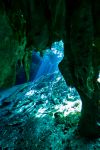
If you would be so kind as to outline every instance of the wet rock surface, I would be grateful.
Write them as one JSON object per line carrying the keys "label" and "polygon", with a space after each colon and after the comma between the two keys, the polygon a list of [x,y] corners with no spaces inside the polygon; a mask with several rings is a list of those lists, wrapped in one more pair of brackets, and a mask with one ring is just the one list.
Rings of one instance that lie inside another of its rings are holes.
{"label": "wet rock surface", "polygon": [[[70,149],[75,150],[76,148],[79,150],[84,150],[85,147],[87,150],[91,150],[98,149],[100,145],[98,140],[94,141],[88,141],[85,139],[80,138],[77,130],[77,126],[79,121],[81,108],[81,103],[80,98],[78,94],[75,89],[68,88],[61,74],[57,72],[57,73],[51,75],[44,76],[34,82],[27,83],[18,87],[13,90],[9,90],[10,94],[7,99],[6,97],[0,100],[0,149],[17,150],[22,149],[31,150],[61,150]],[[67,95],[71,98],[67,100],[66,95]],[[51,77],[54,75],[54,78]],[[74,98],[73,96],[74,93]]]}
{"label": "wet rock surface", "polygon": [[[0,0],[0,89],[10,87],[16,83],[16,76],[20,71],[21,68],[23,68],[22,73],[26,74],[23,79],[23,82],[29,81],[30,66],[32,58],[32,51],[35,47],[42,55],[44,48],[51,47],[52,43],[56,41],[63,40],[64,44],[64,58],[59,67],[68,85],[75,87],[78,91],[82,101],[82,109],[80,123],[80,135],[88,137],[96,137],[100,136],[100,83],[97,82],[97,78],[99,74],[100,70],[100,27],[99,29],[100,21],[99,17],[100,11],[100,1],[98,0],[93,1],[81,0],[60,0],[56,1],[52,0],[25,0],[27,1],[19,0],[15,1],[9,0]],[[7,118],[4,117],[4,120],[2,120],[3,116],[8,115],[8,119],[13,125],[13,118],[17,118],[16,119],[18,123],[22,123],[23,121],[20,116],[24,117],[24,110],[26,114],[27,106],[30,113],[32,111],[26,103],[24,109],[19,109],[23,106],[21,95],[18,93],[21,93],[19,89],[15,94],[16,98],[10,94],[11,96],[4,100],[2,95],[1,107],[2,111],[1,124],[2,126],[4,121],[7,125]],[[55,99],[55,93],[53,93],[51,102],[55,103],[54,98],[59,104],[59,98]],[[39,99],[39,103],[41,103],[40,96],[36,96],[37,99]],[[72,96],[68,95],[68,99],[72,100]],[[28,104],[33,103],[29,98]],[[58,120],[61,115],[56,114]],[[24,101],[26,102],[25,96],[23,96]],[[39,85],[38,89],[43,86]],[[48,94],[49,98],[52,94]],[[16,112],[20,113],[16,116]],[[63,123],[63,116],[61,121]],[[23,94],[25,92],[23,89]],[[35,69],[33,66],[33,70]],[[11,110],[13,110],[13,114]]]}

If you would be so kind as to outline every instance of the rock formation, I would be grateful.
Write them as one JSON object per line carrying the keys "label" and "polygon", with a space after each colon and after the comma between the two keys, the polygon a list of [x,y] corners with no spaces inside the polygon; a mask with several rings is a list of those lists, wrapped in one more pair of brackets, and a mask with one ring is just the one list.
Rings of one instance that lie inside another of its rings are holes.
{"label": "rock formation", "polygon": [[59,67],[65,79],[67,84],[71,86],[76,88],[80,95],[82,100],[82,113],[80,121],[79,130],[81,135],[88,136],[98,136],[100,133],[100,115],[100,84],[96,81],[99,73],[100,67],[100,21],[99,17],[100,11],[100,4],[99,0],[80,0],[82,1],[76,0],[49,0],[25,0],[0,0],[0,62],[0,88],[4,88],[9,87],[15,84],[16,76],[16,65],[19,64],[19,70],[22,64],[23,65],[26,75],[27,82],[29,79],[29,74],[31,59],[32,51],[35,47],[41,54],[43,50],[50,46],[55,41],[63,40],[65,47],[64,53],[64,58]]}

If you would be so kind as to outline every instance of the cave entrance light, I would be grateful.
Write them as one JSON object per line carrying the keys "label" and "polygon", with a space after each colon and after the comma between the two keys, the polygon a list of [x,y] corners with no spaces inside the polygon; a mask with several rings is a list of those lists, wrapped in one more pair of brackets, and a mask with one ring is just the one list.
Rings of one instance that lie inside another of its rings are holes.
{"label": "cave entrance light", "polygon": [[30,76],[30,80],[33,81],[34,81],[38,79],[42,76],[44,76],[48,74],[51,74],[57,71],[59,71],[58,66],[58,65],[61,61],[63,59],[64,53],[64,45],[63,41],[58,41],[60,42],[54,42],[51,47],[51,49],[47,49],[46,48],[45,53],[42,58],[39,53],[40,52],[33,52],[32,57],[31,71]]}

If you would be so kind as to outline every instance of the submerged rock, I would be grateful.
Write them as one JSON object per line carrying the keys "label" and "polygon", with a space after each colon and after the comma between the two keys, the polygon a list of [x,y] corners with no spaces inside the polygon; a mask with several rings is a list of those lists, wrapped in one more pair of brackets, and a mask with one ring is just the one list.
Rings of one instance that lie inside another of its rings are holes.
{"label": "submerged rock", "polygon": [[[27,134],[26,132],[28,130],[30,130],[28,126],[27,124],[30,124],[31,121],[32,123],[30,126],[30,128],[34,128],[34,131],[37,134],[37,131],[35,131],[36,130],[40,130],[39,132],[41,132],[38,134],[42,134],[40,128],[41,128],[41,125],[44,126],[43,124],[47,124],[45,127],[46,128],[48,125],[48,119],[50,118],[49,122],[53,127],[54,125],[54,113],[58,111],[60,111],[54,107],[59,104],[64,103],[63,101],[66,97],[67,91],[65,90],[69,87],[67,87],[65,82],[61,75],[59,73],[55,73],[54,75],[54,79],[52,81],[51,75],[44,76],[39,79],[35,82],[31,82],[20,86],[15,87],[6,91],[6,92],[1,92],[2,98],[0,101],[0,128],[1,132],[0,137],[0,143],[1,147],[6,148],[6,147],[14,149],[16,146],[16,141],[18,142],[21,137],[22,139],[23,134]],[[63,95],[63,100],[60,94],[62,93]],[[58,92],[63,88],[62,92]],[[51,130],[50,124],[49,126],[49,130]],[[8,94],[7,98],[6,95],[7,95],[7,91],[9,93]],[[45,123],[42,121],[45,120]],[[59,86],[58,90],[57,86]],[[44,128],[44,132],[46,132]],[[37,136],[35,135],[33,134],[33,136]],[[29,142],[28,140],[27,138],[27,142]],[[37,141],[32,140],[35,142]],[[6,94],[4,97],[5,93],[6,93]],[[26,131],[25,131],[25,127],[26,129]],[[8,139],[9,136],[9,141]]]}
{"label": "submerged rock", "polygon": [[[2,98],[0,101],[0,148],[3,149],[13,150],[18,149],[22,150],[24,149],[29,150],[27,149],[34,150],[50,150],[48,149],[57,150],[64,150],[69,145],[68,140],[72,149],[73,150],[74,150],[76,146],[80,146],[76,139],[73,139],[75,135],[75,130],[76,130],[80,115],[81,107],[81,103],[80,98],[77,92],[74,90],[75,94],[77,98],[72,100],[75,102],[67,101],[66,96],[69,92],[69,89],[66,84],[63,78],[59,72],[57,72],[53,74],[55,78],[51,79],[52,74],[46,75],[48,76],[43,76],[39,79],[37,81],[24,84],[13,88],[7,91],[8,93],[9,91],[8,97],[4,97],[4,93],[0,93],[2,94]],[[76,143],[73,147],[72,143],[74,140]],[[72,90],[72,94],[73,96],[73,92]],[[70,94],[71,96],[71,91]]]}

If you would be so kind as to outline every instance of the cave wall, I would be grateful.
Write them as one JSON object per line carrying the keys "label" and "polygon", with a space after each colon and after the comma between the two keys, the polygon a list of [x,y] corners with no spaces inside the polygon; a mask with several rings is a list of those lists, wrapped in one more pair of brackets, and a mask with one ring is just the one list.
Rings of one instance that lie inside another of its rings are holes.
{"label": "cave wall", "polygon": [[[47,46],[51,46],[53,42],[61,39],[65,42],[68,50],[65,50],[65,56],[67,52],[68,58],[72,57],[75,58],[75,64],[73,60],[73,65],[76,65],[76,67],[72,66],[76,70],[78,70],[78,74],[84,74],[85,78],[85,84],[87,79],[85,72],[86,72],[86,67],[83,67],[92,59],[92,55],[96,57],[93,58],[93,64],[98,67],[99,63],[99,47],[100,49],[99,40],[99,33],[100,33],[98,17],[99,11],[99,1],[97,0],[90,3],[90,0],[81,2],[77,0],[76,1],[70,0],[72,1],[60,1],[62,0],[56,1],[46,1],[44,0],[40,1],[32,0],[28,1],[28,0],[24,2],[23,0],[17,1],[7,0],[1,1],[0,16],[1,16],[0,35],[0,46],[1,60],[2,62],[0,67],[3,78],[1,76],[2,83],[5,77],[7,72],[9,77],[10,72],[10,68],[16,75],[15,68],[17,61],[24,66],[26,74],[27,79],[30,79],[28,74],[30,69],[31,56],[33,48],[35,48],[42,53],[42,52]],[[63,68],[69,72],[69,76],[68,80],[72,83],[72,78],[68,69],[64,66]],[[87,68],[91,70],[88,74],[92,74],[91,64],[88,64]],[[79,79],[79,75],[77,75],[78,81],[82,82],[83,79]],[[88,86],[93,86],[89,83],[91,79],[88,79]],[[1,83],[1,87],[6,86],[6,81],[5,84]],[[15,74],[12,82],[11,80],[11,85],[15,80]],[[2,55],[5,60],[6,61],[2,61]],[[8,72],[5,68],[8,66]],[[90,91],[92,90],[92,87],[89,87]],[[82,56],[84,55],[90,56],[91,57]],[[81,63],[83,66],[81,68],[80,70]],[[3,69],[6,71],[3,74]],[[10,86],[10,82],[7,86]],[[86,90],[88,90],[88,87],[85,89]],[[12,65],[13,67],[9,67]],[[8,60],[11,59],[11,61]]]}
{"label": "cave wall", "polygon": [[15,83],[16,73],[16,67],[17,61],[22,59],[24,55],[24,51],[26,42],[26,40],[23,36],[23,38],[20,42],[20,44],[16,38],[15,40],[15,36],[13,31],[9,23],[8,18],[5,13],[1,13],[0,16],[0,88],[10,87],[11,86]]}
{"label": "cave wall", "polygon": [[94,27],[98,26],[97,25],[97,19],[94,25],[94,17],[95,8],[93,11],[94,5],[89,1],[80,1],[82,2],[76,1],[70,1],[70,3],[67,3],[66,6],[68,5],[66,13],[67,15],[65,16],[71,16],[66,19],[66,33],[64,41],[65,45],[65,55],[63,60],[60,64],[59,66],[62,73],[68,85],[76,87],[76,88],[79,93],[82,100],[82,113],[80,123],[80,130],[82,135],[89,136],[94,136],[98,134],[100,134],[100,127],[98,124],[100,118],[99,114],[100,114],[99,102],[100,96],[100,85],[97,81],[98,76],[100,68],[100,49],[99,45],[97,41],[99,40],[100,42],[99,36],[97,30],[100,30]]}
{"label": "cave wall", "polygon": [[42,54],[42,50],[46,49],[46,47],[50,47],[53,42],[56,41],[63,39],[64,32],[65,6],[65,2],[60,0],[59,1],[55,1],[41,0],[43,1],[35,0],[25,0],[27,1],[20,0],[16,1],[10,0],[3,0],[5,1],[0,0],[1,5],[0,6],[0,29],[0,40],[1,45],[0,50],[0,61],[1,59],[0,68],[0,88],[6,88],[11,86],[15,84],[16,82],[16,73],[17,75],[19,71],[20,73],[20,69],[23,65],[23,67],[25,71],[25,77],[27,82],[29,79],[30,66],[32,57],[32,51],[34,48]]}
{"label": "cave wall", "polygon": [[[12,0],[0,0],[1,5],[0,6],[0,53],[0,88],[3,88],[11,86],[15,84],[16,70],[16,66],[18,62],[20,64],[18,70],[20,69],[20,65],[23,65],[25,72],[27,82],[29,79],[30,66],[33,47],[42,53],[42,50],[49,46],[55,41],[63,40],[65,45],[65,55],[63,60],[60,64],[59,67],[68,85],[76,87],[81,97],[83,106],[82,109],[82,116],[80,122],[80,129],[82,132],[82,134],[94,135],[100,132],[98,125],[99,118],[99,114],[100,95],[99,93],[100,89],[100,85],[97,81],[97,77],[100,69],[100,27],[99,29],[100,21],[99,17],[100,11],[100,4],[99,0],[80,0],[82,1],[76,0],[54,0],[25,0],[27,1],[21,0],[14,1]],[[90,113],[93,111],[95,113]],[[84,126],[84,130],[82,130]]]}

